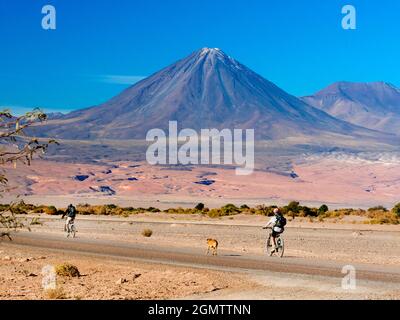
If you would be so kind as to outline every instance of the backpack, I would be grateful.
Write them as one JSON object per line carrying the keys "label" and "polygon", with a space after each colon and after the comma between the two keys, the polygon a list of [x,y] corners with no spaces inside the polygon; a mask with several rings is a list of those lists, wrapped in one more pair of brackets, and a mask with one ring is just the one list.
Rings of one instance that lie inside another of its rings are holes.
{"label": "backpack", "polygon": [[74,206],[73,206],[69,208],[68,212],[68,216],[71,217],[75,217],[76,215],[76,210]]}
{"label": "backpack", "polygon": [[286,226],[287,222],[286,218],[283,216],[279,215],[278,217],[277,215],[276,227],[283,228]]}

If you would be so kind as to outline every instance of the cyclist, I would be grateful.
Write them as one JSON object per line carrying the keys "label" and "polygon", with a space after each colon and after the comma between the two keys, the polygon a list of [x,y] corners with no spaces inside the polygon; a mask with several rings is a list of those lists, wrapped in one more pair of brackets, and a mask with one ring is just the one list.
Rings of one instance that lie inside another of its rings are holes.
{"label": "cyclist", "polygon": [[66,215],[67,217],[66,222],[64,226],[64,231],[69,231],[69,227],[70,223],[73,223],[75,219],[76,215],[76,208],[71,204],[70,204],[67,209],[62,216],[62,218],[63,220]]}
{"label": "cyclist", "polygon": [[275,208],[273,212],[274,212],[274,215],[263,229],[272,228],[272,233],[271,235],[274,246],[274,250],[271,253],[271,254],[278,250],[276,242],[276,238],[278,238],[280,234],[284,233],[284,228],[287,222],[286,219],[278,208]]}

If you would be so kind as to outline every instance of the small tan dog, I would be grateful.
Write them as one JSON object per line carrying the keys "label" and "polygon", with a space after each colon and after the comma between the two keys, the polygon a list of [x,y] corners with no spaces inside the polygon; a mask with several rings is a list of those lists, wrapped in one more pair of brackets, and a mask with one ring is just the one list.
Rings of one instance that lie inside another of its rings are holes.
{"label": "small tan dog", "polygon": [[207,250],[206,255],[208,255],[210,250],[211,249],[213,253],[211,254],[213,255],[217,255],[218,241],[214,239],[207,239],[207,243],[208,247]]}

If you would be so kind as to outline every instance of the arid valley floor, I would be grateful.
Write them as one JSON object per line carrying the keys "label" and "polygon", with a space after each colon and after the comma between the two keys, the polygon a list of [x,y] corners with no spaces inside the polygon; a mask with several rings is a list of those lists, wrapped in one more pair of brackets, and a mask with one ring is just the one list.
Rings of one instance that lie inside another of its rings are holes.
{"label": "arid valley floor", "polygon": [[[241,215],[217,218],[200,215],[184,215],[157,213],[143,213],[125,217],[95,216],[78,216],[76,224],[78,230],[77,239],[67,239],[62,229],[64,223],[60,218],[41,214],[37,217],[42,225],[32,226],[32,232],[21,231],[13,235],[13,241],[0,241],[0,299],[49,299],[43,291],[41,271],[44,266],[67,262],[76,265],[83,275],[79,278],[57,278],[58,284],[66,299],[174,299],[189,298],[220,299],[400,299],[400,227],[396,225],[373,225],[364,223],[363,217],[347,216],[342,219],[327,219],[322,222],[305,218],[290,219],[284,236],[286,248],[284,258],[267,257],[263,251],[266,232],[262,228],[269,218],[261,216]],[[162,210],[177,207],[192,208],[201,201],[209,208],[219,207],[229,203],[253,206],[260,204],[286,205],[290,201],[295,200],[307,205],[319,206],[326,203],[330,208],[365,208],[381,205],[391,208],[400,201],[400,160],[396,153],[384,152],[372,155],[333,153],[301,156],[301,161],[291,159],[278,166],[259,165],[252,176],[236,176],[234,169],[225,167],[151,166],[142,160],[130,161],[123,160],[79,161],[75,159],[64,161],[35,160],[30,167],[5,168],[13,191],[2,199],[3,204],[23,199],[26,203],[53,205],[63,209],[69,204],[114,204],[127,207],[155,207]],[[355,290],[342,289],[343,266],[355,266],[357,285]],[[207,238],[217,238],[220,244],[218,257],[205,256]],[[152,229],[153,235],[147,239],[141,234],[145,228]],[[28,222],[35,216],[22,216]]]}
{"label": "arid valley floor", "polygon": [[[304,204],[318,206],[324,203],[333,208],[353,207],[366,209],[373,206],[382,205],[391,208],[399,201],[400,187],[400,157],[396,154],[386,153],[365,156],[356,154],[331,153],[304,157],[300,160],[291,160],[288,168],[282,169],[282,164],[269,169],[262,165],[256,168],[253,174],[246,176],[237,176],[234,169],[221,166],[208,167],[196,166],[150,166],[144,161],[110,161],[104,160],[99,163],[69,162],[38,160],[29,167],[7,168],[6,173],[11,182],[10,187],[14,188],[11,194],[19,195],[29,203],[64,206],[69,203],[110,204],[138,207],[157,207],[161,209],[172,207],[192,207],[202,201],[210,208],[224,205],[228,203],[255,205],[264,203],[282,205],[294,200],[299,201]],[[4,202],[16,200],[16,196],[6,196]]]}
{"label": "arid valley floor", "polygon": [[[340,222],[311,223],[306,220],[298,219],[291,221],[285,233],[286,249],[284,258],[266,257],[262,249],[266,234],[261,228],[265,221],[265,217],[244,216],[226,217],[219,219],[148,213],[128,218],[92,217],[77,217],[78,234],[76,239],[67,239],[62,231],[63,221],[58,217],[39,216],[42,225],[34,226],[32,232],[20,232],[14,235],[14,242],[3,241],[0,246],[1,274],[0,299],[41,299],[46,297],[41,286],[41,271],[43,267],[67,262],[76,265],[83,276],[79,278],[58,277],[58,284],[67,299],[177,299],[181,298],[212,299],[400,299],[400,229],[396,226],[377,226]],[[357,287],[351,290],[342,288],[342,267],[352,265],[356,270]],[[217,238],[220,243],[219,255],[215,257],[205,255],[207,237]],[[148,227],[154,232],[150,238],[142,237],[141,230]]]}

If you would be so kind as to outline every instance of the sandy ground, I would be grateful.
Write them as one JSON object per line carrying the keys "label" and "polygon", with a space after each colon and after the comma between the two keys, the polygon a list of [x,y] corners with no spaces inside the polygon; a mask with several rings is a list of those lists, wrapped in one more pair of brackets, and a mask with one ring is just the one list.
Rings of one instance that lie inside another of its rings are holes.
{"label": "sandy ground", "polygon": [[303,275],[271,273],[270,274],[260,273],[256,273],[246,277],[255,283],[255,287],[251,289],[244,289],[239,292],[231,289],[227,289],[219,292],[213,292],[195,295],[187,298],[203,299],[250,300],[327,300],[349,300],[353,299],[362,300],[377,300],[381,299],[390,300],[400,300],[400,289],[398,285],[393,285],[385,283],[366,281],[357,281],[355,289],[346,290],[341,287],[341,279]]}
{"label": "sandy ground", "polygon": [[[256,286],[250,279],[245,279],[237,274],[199,269],[177,267],[120,260],[82,255],[63,253],[41,249],[26,248],[2,243],[0,247],[0,299],[47,299],[46,293],[42,286],[42,270],[46,265],[54,266],[58,264],[67,262],[77,266],[82,276],[78,278],[57,277],[57,287],[63,291],[68,299],[171,299],[229,289],[241,291]],[[119,283],[119,279],[127,279],[125,283]]]}
{"label": "sandy ground", "polygon": [[[396,161],[368,161],[356,158],[319,157],[306,159],[301,162],[291,164],[298,177],[294,179],[288,175],[259,170],[248,176],[237,176],[234,170],[221,167],[208,168],[202,167],[169,168],[158,166],[151,166],[143,162],[112,162],[108,165],[104,165],[54,162],[41,160],[34,162],[31,167],[7,168],[6,173],[13,186],[18,186],[11,194],[24,194],[27,201],[43,204],[65,205],[70,201],[77,203],[113,203],[128,206],[156,206],[161,208],[181,206],[190,207],[201,201],[211,208],[229,203],[254,205],[263,203],[280,205],[292,200],[298,200],[305,204],[318,205],[325,203],[332,207],[355,207],[366,208],[377,205],[391,207],[399,201],[400,185],[400,163]],[[205,179],[215,181],[210,185],[197,184]],[[111,195],[101,191],[100,187],[107,187],[112,190]],[[76,180],[76,175],[84,175],[88,177],[83,181]]]}
{"label": "sandy ground", "polygon": [[[64,299],[100,299],[104,300],[123,299],[199,299],[222,300],[239,299],[243,300],[261,299],[265,300],[280,299],[400,299],[400,286],[396,284],[357,280],[355,288],[349,289],[342,288],[342,279],[326,277],[272,272],[250,271],[237,272],[183,267],[150,263],[145,263],[127,259],[105,256],[71,253],[27,247],[23,247],[3,242],[0,246],[0,300],[13,299],[49,299],[42,285],[42,271],[44,267],[66,262],[71,263],[78,267],[82,276],[78,278],[63,277],[57,276],[57,289],[65,295]],[[121,283],[120,279],[125,279],[127,282]]]}
{"label": "sandy ground", "polygon": [[[396,161],[366,161],[355,158],[320,157],[292,165],[297,178],[266,171],[256,171],[252,176],[236,176],[233,169],[196,167],[183,170],[150,166],[142,162],[120,162],[101,165],[37,161],[30,167],[7,168],[6,173],[13,186],[19,186],[11,194],[24,194],[25,201],[37,204],[52,204],[63,207],[69,203],[116,204],[125,206],[166,208],[179,206],[190,207],[201,201],[211,208],[229,203],[254,205],[263,203],[280,205],[295,200],[311,205],[327,204],[331,207],[355,207],[366,208],[378,205],[392,206],[399,201],[400,187],[400,164]],[[44,299],[40,273],[43,266],[66,262],[76,264],[85,276],[75,279],[59,278],[59,285],[70,299],[176,299],[189,297],[219,299],[225,298],[284,299],[400,299],[399,287],[385,283],[361,283],[355,292],[342,291],[337,279],[307,276],[251,273],[178,267],[57,252],[21,247],[0,243],[0,299]],[[96,239],[170,247],[205,249],[205,238],[218,238],[221,251],[228,250],[241,255],[262,255],[266,233],[260,228],[267,221],[264,217],[239,216],[211,219],[207,217],[154,214],[144,214],[127,218],[105,217],[77,217],[78,238]],[[299,219],[290,222],[284,235],[287,257],[336,261],[344,265],[360,263],[395,268],[400,267],[400,226],[374,226],[362,224],[362,217],[350,217],[343,221],[330,220],[323,223],[313,223]],[[41,215],[42,226],[33,226],[33,233],[61,234],[63,222],[59,219]],[[145,238],[140,234],[146,227],[153,231],[152,238]],[[195,184],[205,179],[213,180],[212,185]],[[115,193],[100,192],[100,187],[107,187]],[[88,175],[84,181],[75,180],[77,175]],[[2,199],[4,203],[17,198],[11,195]],[[115,283],[125,277],[128,282],[121,284]],[[135,274],[141,275],[134,279]]]}
{"label": "sandy ground", "polygon": [[[219,240],[221,250],[235,251],[239,254],[246,254],[263,255],[266,231],[261,228],[268,220],[264,217],[242,215],[217,219],[196,215],[190,216],[184,215],[152,214],[143,214],[127,218],[92,216],[78,217],[76,224],[79,237],[85,239],[99,239],[131,243],[154,244],[170,247],[197,248],[202,250],[205,246],[205,239],[212,238]],[[289,222],[284,235],[286,248],[285,255],[289,257],[294,257],[312,259],[323,259],[343,262],[343,264],[360,263],[383,265],[400,266],[400,226],[370,225],[347,223],[345,221],[340,224],[328,223],[311,223],[304,220],[296,219]],[[50,217],[43,214],[38,216],[43,225],[37,226],[32,226],[32,231],[41,233],[58,234],[62,233],[63,221],[58,217]],[[143,229],[150,229],[154,232],[150,239],[142,236]],[[28,223],[34,216],[28,216]]]}

